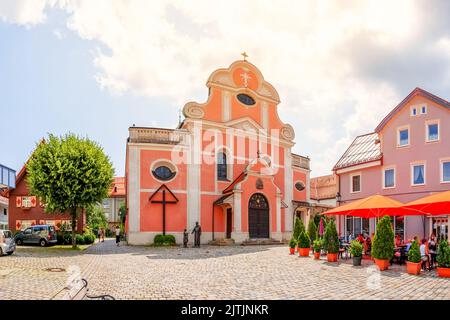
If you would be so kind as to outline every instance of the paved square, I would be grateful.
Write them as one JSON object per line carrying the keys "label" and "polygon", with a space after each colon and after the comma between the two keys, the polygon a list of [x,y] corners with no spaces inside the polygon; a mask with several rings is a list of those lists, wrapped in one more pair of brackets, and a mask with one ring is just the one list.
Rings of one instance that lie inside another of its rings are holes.
{"label": "paved square", "polygon": [[[199,249],[134,247],[130,246],[116,247],[112,239],[79,252],[49,248],[29,247],[19,247],[17,252],[12,256],[0,257],[0,299],[58,299],[64,295],[67,281],[73,271],[79,270],[82,277],[89,281],[89,291],[91,295],[109,294],[119,299],[450,299],[450,279],[438,278],[434,272],[426,272],[417,277],[406,274],[404,266],[394,266],[391,270],[380,273],[374,268],[372,262],[363,260],[363,267],[352,267],[350,259],[337,264],[289,255],[287,246],[253,246],[217,247],[205,246]],[[50,272],[46,268],[63,268],[67,272]]]}

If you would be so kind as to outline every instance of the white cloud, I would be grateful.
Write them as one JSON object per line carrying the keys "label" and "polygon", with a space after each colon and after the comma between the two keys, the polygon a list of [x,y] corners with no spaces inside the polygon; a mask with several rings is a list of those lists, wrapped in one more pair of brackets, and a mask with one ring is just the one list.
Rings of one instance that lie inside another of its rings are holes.
{"label": "white cloud", "polygon": [[[155,1],[64,0],[57,3],[69,16],[67,26],[82,38],[99,41],[108,51],[98,48],[93,62],[98,69],[96,77],[99,84],[115,93],[130,91],[141,95],[167,97],[180,107],[188,101],[206,98],[205,82],[210,73],[217,68],[227,66],[233,61],[240,58],[239,53],[245,50],[250,54],[249,60],[260,68],[267,80],[278,89],[282,102],[279,109],[282,119],[292,124],[297,132],[296,152],[311,155],[314,175],[328,173],[355,135],[370,132],[382,118],[407,92],[399,93],[392,81],[377,81],[360,71],[371,68],[364,65],[365,50],[375,48],[381,51],[389,48],[393,54],[401,55],[408,45],[415,42],[415,36],[425,33],[428,16],[423,13],[422,3],[405,0],[392,2],[388,0],[366,1],[206,1]],[[33,5],[14,10],[15,21],[35,23],[44,21],[45,1],[33,1]],[[449,48],[445,33],[434,44],[440,48]],[[378,58],[372,55],[370,63]],[[51,0],[48,5],[55,6]]]}
{"label": "white cloud", "polygon": [[8,22],[26,26],[28,27],[37,24],[45,22],[46,16],[44,13],[44,9],[48,3],[52,3],[55,1],[41,0],[5,0],[0,2],[0,18]]}

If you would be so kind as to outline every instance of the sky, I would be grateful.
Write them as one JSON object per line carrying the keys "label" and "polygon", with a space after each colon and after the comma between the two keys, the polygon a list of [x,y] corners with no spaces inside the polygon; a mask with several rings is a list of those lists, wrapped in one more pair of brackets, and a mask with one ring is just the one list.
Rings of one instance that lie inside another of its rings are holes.
{"label": "sky", "polygon": [[7,0],[0,0],[0,108],[2,135],[0,142],[0,163],[19,171],[39,140],[49,134],[77,133],[99,142],[113,162],[117,175],[124,175],[126,139],[130,125],[174,128],[178,122],[178,113],[188,101],[204,102],[207,97],[206,80],[214,70],[228,66],[234,61],[242,58],[239,53],[246,51],[249,56],[248,60],[259,68],[267,81],[277,89],[281,100],[278,110],[281,119],[293,126],[296,133],[294,152],[311,157],[312,176],[327,175],[356,135],[372,132],[381,119],[417,86],[448,100],[450,95],[450,1],[379,0],[375,1],[319,1],[199,1]]}

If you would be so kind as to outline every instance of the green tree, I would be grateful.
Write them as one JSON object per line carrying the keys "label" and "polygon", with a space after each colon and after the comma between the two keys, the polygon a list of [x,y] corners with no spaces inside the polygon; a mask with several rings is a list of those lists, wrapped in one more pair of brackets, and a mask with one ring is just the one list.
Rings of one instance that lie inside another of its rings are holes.
{"label": "green tree", "polygon": [[305,248],[303,249],[310,248],[311,243],[308,235],[305,231],[302,231],[299,236],[298,244],[299,248]]}
{"label": "green tree", "polygon": [[295,240],[298,240],[301,233],[305,231],[305,229],[304,225],[302,221],[299,217],[296,217],[295,220],[294,228],[293,237]]}
{"label": "green tree", "polygon": [[100,206],[96,205],[92,206],[89,206],[87,210],[86,209],[87,217],[87,223],[91,230],[100,230],[101,228],[105,228],[105,230],[108,226],[107,220],[103,210]]}
{"label": "green tree", "polygon": [[339,251],[339,240],[335,223],[333,219],[331,219],[327,224],[325,230],[325,232],[323,238],[324,249],[329,253],[338,253]]}
{"label": "green tree", "polygon": [[119,211],[119,215],[120,223],[123,224],[125,223],[126,211],[126,207],[125,202],[123,202],[120,204]]}
{"label": "green tree", "polygon": [[76,247],[75,231],[77,218],[84,209],[96,204],[106,198],[113,181],[114,170],[109,159],[98,144],[86,138],[81,138],[73,134],[69,134],[59,137],[50,134],[47,140],[39,144],[31,157],[27,166],[28,177],[27,182],[31,193],[41,198],[46,205],[46,211],[50,213],[62,213],[67,212],[71,215],[72,233],[72,248]]}
{"label": "green tree", "polygon": [[372,257],[382,260],[391,259],[394,253],[394,234],[392,225],[390,217],[386,216],[380,219],[376,227],[376,231],[374,237],[372,245]]}
{"label": "green tree", "polygon": [[316,223],[315,223],[314,219],[310,219],[308,226],[308,234],[312,244],[313,242],[313,241],[317,239],[318,232]]}
{"label": "green tree", "polygon": [[418,263],[421,261],[421,258],[419,245],[417,240],[414,240],[411,244],[410,248],[407,255],[408,259],[409,262]]}
{"label": "green tree", "polygon": [[439,243],[437,255],[436,259],[440,268],[450,268],[450,248],[448,244],[447,240],[441,240]]}

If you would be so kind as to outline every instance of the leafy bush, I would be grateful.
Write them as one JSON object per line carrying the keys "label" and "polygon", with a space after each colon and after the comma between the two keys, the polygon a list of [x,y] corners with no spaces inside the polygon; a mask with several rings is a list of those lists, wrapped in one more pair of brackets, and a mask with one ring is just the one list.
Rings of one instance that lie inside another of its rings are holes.
{"label": "leafy bush", "polygon": [[376,228],[376,232],[374,236],[372,247],[372,257],[379,259],[391,259],[393,255],[394,251],[394,234],[390,218],[391,217],[385,216],[380,219],[378,223]]}
{"label": "leafy bush", "polygon": [[319,239],[317,239],[313,241],[313,248],[314,252],[320,252],[323,245],[323,241]]}
{"label": "leafy bush", "polygon": [[83,245],[85,243],[84,240],[84,236],[79,234],[77,234],[76,237],[76,244]]}
{"label": "leafy bush", "polygon": [[409,248],[407,256],[409,262],[418,263],[422,260],[421,259],[420,248],[417,240],[414,240],[411,244],[410,248]]}
{"label": "leafy bush", "polygon": [[297,240],[293,238],[292,237],[289,243],[289,247],[291,248],[295,248],[297,244]]}
{"label": "leafy bush", "polygon": [[310,219],[308,226],[308,234],[312,244],[317,238],[317,233],[318,233],[316,224],[314,220],[315,219]]}
{"label": "leafy bush", "polygon": [[450,248],[448,244],[447,240],[440,240],[436,259],[438,263],[438,266],[442,268],[450,268]]}
{"label": "leafy bush", "polygon": [[92,233],[88,232],[90,233],[86,233],[83,235],[84,239],[84,244],[91,244],[95,242],[96,236]]}
{"label": "leafy bush", "polygon": [[305,229],[304,225],[302,221],[299,217],[296,217],[295,221],[294,228],[293,238],[298,240],[301,233],[305,231]]}
{"label": "leafy bush", "polygon": [[336,226],[334,220],[330,220],[330,221],[326,226],[324,235],[323,240],[324,248],[327,252],[328,253],[338,253],[339,251],[339,241]]}
{"label": "leafy bush", "polygon": [[349,252],[355,257],[359,257],[362,256],[363,250],[364,249],[362,244],[357,240],[352,240],[350,244]]}
{"label": "leafy bush", "polygon": [[155,236],[154,241],[154,245],[159,246],[166,246],[175,245],[176,243],[175,237],[172,235],[165,235],[159,234]]}
{"label": "leafy bush", "polygon": [[57,243],[63,245],[68,245],[72,243],[72,236],[70,232],[64,231],[58,231],[57,234]]}
{"label": "leafy bush", "polygon": [[298,241],[298,244],[299,248],[310,248],[311,243],[308,234],[304,231],[303,230],[300,234]]}

